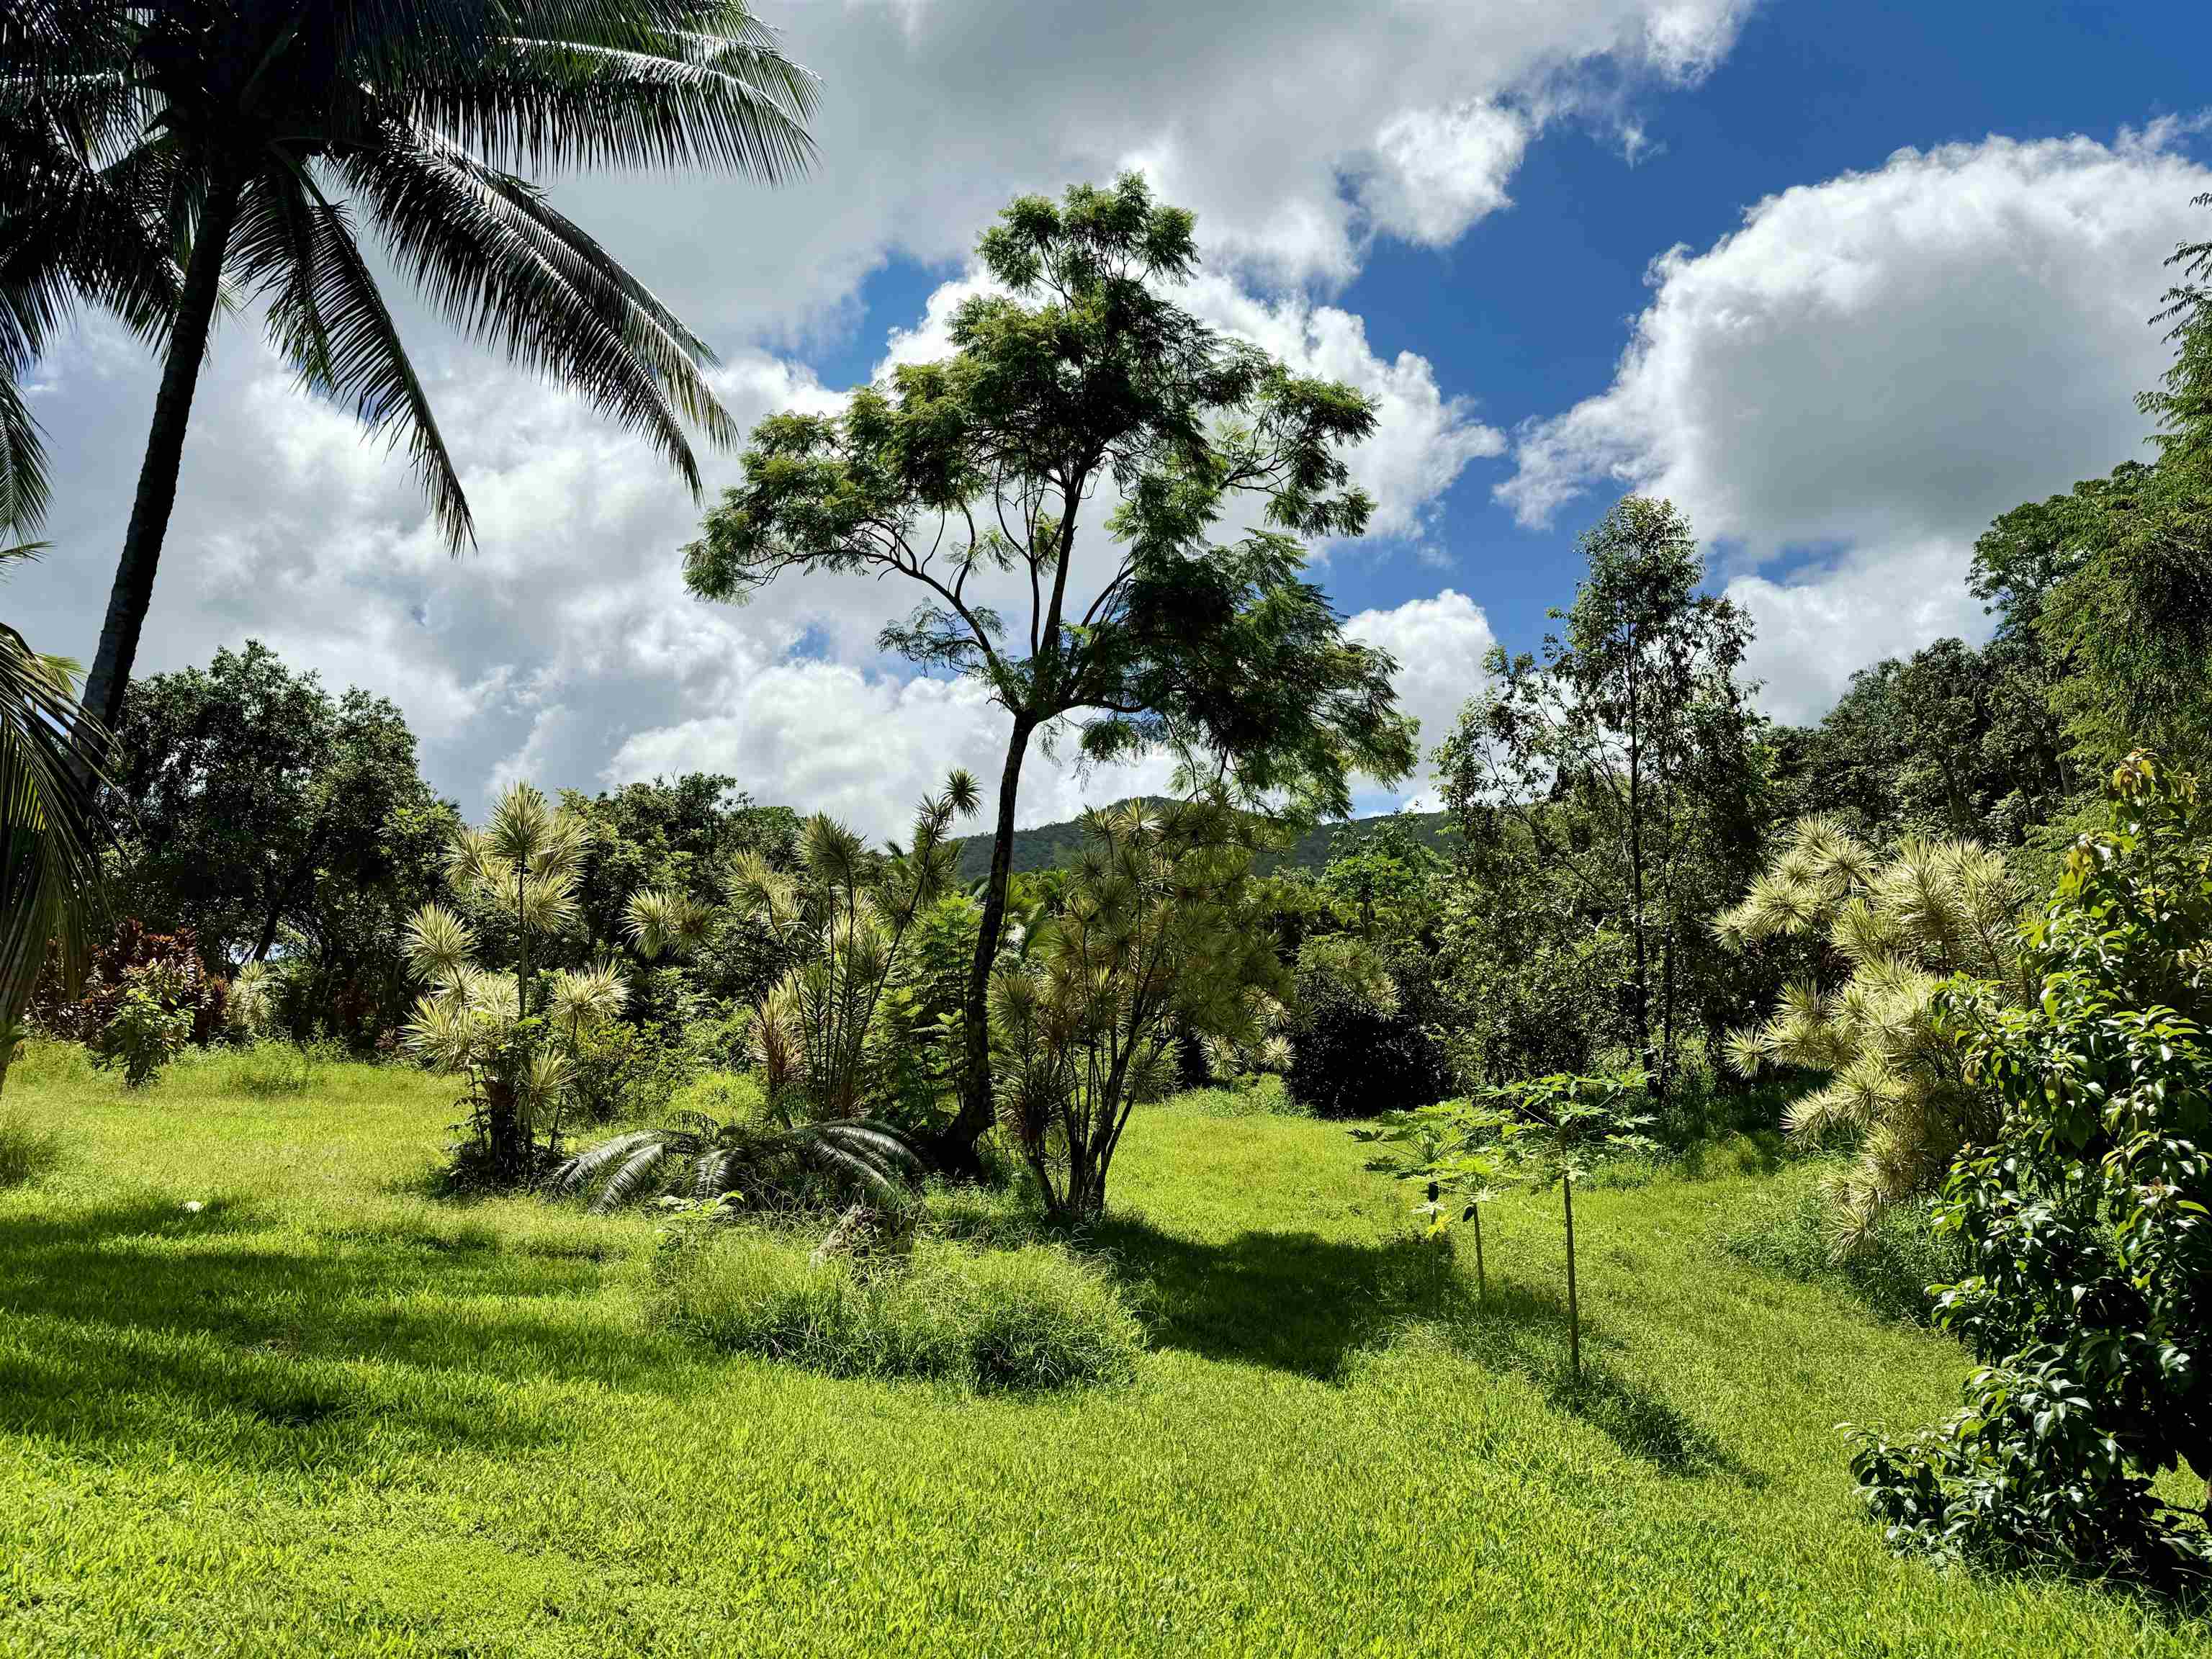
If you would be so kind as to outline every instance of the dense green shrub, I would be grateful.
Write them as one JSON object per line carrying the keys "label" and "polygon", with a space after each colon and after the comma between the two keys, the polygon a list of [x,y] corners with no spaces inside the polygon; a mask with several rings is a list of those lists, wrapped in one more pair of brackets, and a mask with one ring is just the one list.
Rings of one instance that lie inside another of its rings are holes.
{"label": "dense green shrub", "polygon": [[[228,981],[206,970],[195,935],[188,929],[171,933],[153,933],[135,919],[125,919],[95,951],[76,997],[65,997],[58,963],[51,960],[31,1009],[30,1024],[46,1034],[96,1046],[134,984],[155,994],[166,1011],[187,1013],[186,1042],[204,1044],[216,1041],[225,1030]],[[153,981],[133,978],[134,970],[159,969]]]}
{"label": "dense green shrub", "polygon": [[1407,1009],[1398,987],[1377,956],[1346,935],[1309,939],[1302,951],[1296,982],[1297,1001],[1288,1030],[1292,1053],[1285,1079],[1291,1096],[1324,1118],[1361,1116],[1431,1104],[1452,1093],[1453,1080],[1448,1058],[1442,1048]]}
{"label": "dense green shrub", "polygon": [[1023,1391],[1127,1379],[1143,1346],[1142,1328],[1107,1273],[1058,1246],[1043,1244],[993,1251],[942,1239],[921,1239],[908,1256],[815,1255],[809,1237],[747,1226],[693,1226],[674,1233],[657,1265],[660,1316],[667,1323],[720,1348],[799,1364],[840,1376],[936,1378],[984,1391]]}
{"label": "dense green shrub", "polygon": [[678,1035],[656,1021],[637,1025],[610,1019],[580,1030],[569,1059],[573,1121],[587,1125],[653,1117],[666,1110],[676,1093],[701,1072],[701,1060],[691,1047]]}
{"label": "dense green shrub", "polygon": [[1855,1248],[1838,1255],[1834,1247],[1844,1223],[1818,1166],[1797,1168],[1731,1205],[1717,1218],[1717,1243],[1738,1260],[1805,1281],[1838,1284],[1886,1316],[1926,1324],[1935,1306],[1930,1287],[1956,1280],[1967,1271],[1967,1258],[1954,1236],[1936,1230],[1931,1206],[1923,1200],[1906,1200],[1882,1211]]}
{"label": "dense green shrub", "polygon": [[1936,1431],[1899,1444],[1863,1435],[1852,1462],[1868,1502],[1898,1547],[2007,1565],[2043,1565],[2170,1585],[2212,1580],[2212,1540],[2204,1510],[2179,1508],[2153,1481],[2185,1462],[2201,1482],[2212,1475],[2212,817],[2193,784],[2138,753],[2113,773],[2111,828],[2077,842],[2045,917],[2029,932],[2025,962],[2041,989],[2029,1007],[2008,1006],[1987,988],[1960,980],[1936,997],[1936,1017],[1962,1047],[1968,1080],[1991,1091],[2003,1114],[1995,1142],[1961,1155],[1944,1190],[1941,1217],[1969,1251],[1972,1274],[1941,1292],[1936,1321],[1964,1340],[1979,1362],[1960,1412]]}
{"label": "dense green shrub", "polygon": [[118,997],[109,1006],[106,1020],[90,1044],[96,1066],[122,1070],[126,1085],[134,1089],[147,1085],[189,1045],[194,1026],[191,983],[173,963],[156,961],[124,969]]}

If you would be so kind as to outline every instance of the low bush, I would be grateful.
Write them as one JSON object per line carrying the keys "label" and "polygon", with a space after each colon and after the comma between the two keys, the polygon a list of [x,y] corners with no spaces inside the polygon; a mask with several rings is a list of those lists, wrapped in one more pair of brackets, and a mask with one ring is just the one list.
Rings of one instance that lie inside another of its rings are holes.
{"label": "low bush", "polygon": [[149,970],[166,1012],[188,1014],[186,1037],[200,1046],[218,1041],[226,1028],[228,981],[207,971],[191,929],[167,934],[151,932],[137,921],[125,919],[94,951],[76,996],[66,997],[57,960],[52,957],[31,1006],[30,1023],[45,1035],[96,1045],[135,987],[146,988]]}
{"label": "low bush", "polygon": [[60,1157],[60,1139],[52,1131],[37,1122],[20,1107],[0,1103],[0,1190],[25,1183],[52,1167]]}
{"label": "low bush", "polygon": [[1144,1345],[1140,1324],[1105,1271],[1058,1246],[1042,1243],[995,1251],[937,1237],[919,1240],[909,1255],[875,1258],[836,1255],[816,1260],[809,1235],[741,1225],[693,1226],[675,1232],[657,1266],[659,1316],[668,1325],[725,1350],[792,1363],[839,1376],[933,1378],[983,1392],[1025,1391],[1127,1380]]}
{"label": "low bush", "polygon": [[191,990],[186,975],[171,962],[159,960],[124,969],[119,997],[111,1005],[106,1022],[90,1042],[96,1066],[122,1070],[126,1087],[145,1087],[191,1044],[195,1018],[187,1000]]}
{"label": "low bush", "polygon": [[305,1094],[314,1086],[321,1073],[325,1056],[313,1047],[291,1042],[262,1040],[234,1053],[225,1068],[227,1086],[236,1092],[260,1098]]}
{"label": "low bush", "polygon": [[1380,1007],[1347,988],[1302,986],[1303,1006],[1290,1026],[1292,1058],[1285,1079],[1291,1097],[1325,1119],[1369,1116],[1388,1110],[1411,1109],[1436,1103],[1452,1093],[1453,1081],[1448,1058],[1439,1044],[1401,1009]]}
{"label": "low bush", "polygon": [[656,1022],[635,1026],[622,1021],[606,1021],[579,1033],[570,1060],[571,1085],[577,1122],[595,1124],[651,1118],[666,1111],[676,1094],[701,1073],[701,1058],[678,1033]]}
{"label": "low bush", "polygon": [[1283,1078],[1264,1073],[1228,1084],[1188,1090],[1176,1098],[1176,1103],[1183,1109],[1215,1117],[1235,1118],[1262,1115],[1312,1116],[1312,1109],[1290,1094]]}
{"label": "low bush", "polygon": [[1886,1316],[1923,1324],[1929,1323],[1934,1305],[1928,1286],[1957,1281],[1971,1267],[1954,1237],[1934,1231],[1932,1209],[1923,1201],[1903,1202],[1882,1212],[1856,1245],[1838,1255],[1837,1247],[1844,1218],[1823,1180],[1832,1165],[1790,1170],[1765,1188],[1729,1206],[1719,1218],[1716,1239],[1723,1250],[1740,1260],[1800,1279],[1839,1285]]}

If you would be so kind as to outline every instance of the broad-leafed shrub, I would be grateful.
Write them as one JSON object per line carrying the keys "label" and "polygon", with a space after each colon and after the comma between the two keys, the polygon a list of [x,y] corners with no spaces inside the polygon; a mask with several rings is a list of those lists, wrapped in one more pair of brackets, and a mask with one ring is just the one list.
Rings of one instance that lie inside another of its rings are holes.
{"label": "broad-leafed shrub", "polygon": [[[188,929],[168,934],[150,932],[139,921],[126,918],[95,951],[76,997],[64,997],[60,989],[63,981],[52,960],[30,1009],[30,1024],[46,1034],[88,1044],[97,1043],[134,984],[156,996],[165,1012],[187,1015],[186,1042],[204,1044],[216,1040],[225,1030],[229,983],[205,969],[194,933]],[[135,970],[159,969],[152,981],[131,978]]]}

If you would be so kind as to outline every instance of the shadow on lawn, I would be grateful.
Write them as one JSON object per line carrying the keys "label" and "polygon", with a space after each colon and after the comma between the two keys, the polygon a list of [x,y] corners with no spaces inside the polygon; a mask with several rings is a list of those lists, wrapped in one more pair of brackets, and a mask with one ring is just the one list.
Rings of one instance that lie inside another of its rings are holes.
{"label": "shadow on lawn", "polygon": [[1668,1473],[1690,1476],[1717,1474],[1757,1486],[1764,1478],[1738,1461],[1722,1442],[1650,1386],[1614,1368],[1601,1354],[1620,1345],[1587,1317],[1583,1326],[1584,1368],[1578,1381],[1566,1370],[1567,1314],[1563,1300],[1549,1291],[1494,1279],[1488,1297],[1480,1298],[1445,1252],[1413,1235],[1368,1244],[1324,1238],[1312,1232],[1244,1231],[1224,1243],[1205,1243],[1161,1231],[1139,1218],[1114,1218],[1099,1223],[1085,1241],[1137,1291],[1157,1343],[1224,1362],[1261,1364],[1328,1382],[1346,1381],[1356,1360],[1413,1328],[1434,1328],[1457,1352],[1492,1370],[1522,1375],[1542,1388],[1549,1404],[1596,1427],[1626,1453]]}
{"label": "shadow on lawn", "polygon": [[372,1441],[384,1452],[477,1443],[520,1451],[557,1437],[562,1425],[549,1408],[525,1405],[514,1384],[535,1379],[591,1379],[617,1389],[665,1386],[659,1342],[608,1315],[590,1294],[601,1285],[601,1265],[575,1255],[503,1249],[497,1241],[396,1226],[268,1242],[268,1223],[250,1208],[219,1204],[194,1215],[165,1201],[108,1206],[52,1218],[0,1220],[0,1429],[96,1443],[169,1443],[274,1468],[347,1461]]}
{"label": "shadow on lawn", "polygon": [[1322,1380],[1338,1380],[1349,1357],[1376,1342],[1408,1319],[1432,1312],[1446,1289],[1433,1249],[1410,1236],[1377,1244],[1329,1240],[1312,1232],[1246,1231],[1224,1243],[1203,1242],[1158,1230],[1140,1218],[1109,1216],[1089,1231],[1085,1243],[1135,1290],[1157,1342],[1221,1361],[1263,1364]]}

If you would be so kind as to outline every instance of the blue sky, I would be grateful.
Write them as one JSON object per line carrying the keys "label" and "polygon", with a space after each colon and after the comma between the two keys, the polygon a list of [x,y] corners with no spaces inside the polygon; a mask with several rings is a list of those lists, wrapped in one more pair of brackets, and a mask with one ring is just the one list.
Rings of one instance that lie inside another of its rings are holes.
{"label": "blue sky", "polygon": [[[1631,164],[1615,132],[1601,123],[1570,124],[1544,135],[1528,149],[1510,185],[1513,203],[1441,250],[1383,240],[1334,301],[1362,317],[1377,352],[1414,351],[1432,362],[1443,390],[1478,397],[1482,417],[1509,430],[1604,388],[1624,346],[1627,321],[1646,304],[1650,259],[1679,242],[1702,248],[1730,233],[1753,203],[1788,188],[1879,166],[1897,149],[1978,142],[1991,133],[2027,140],[2085,134],[2104,139],[2166,116],[2192,123],[2212,108],[2212,7],[2182,3],[2067,4],[1956,0],[1853,0],[1850,5],[1776,0],[1753,11],[1727,57],[1700,85],[1643,94],[1636,104],[1650,148]],[[1476,592],[1500,637],[1516,648],[1533,646],[1547,627],[1546,610],[1569,600],[1578,567],[1573,511],[1550,530],[1521,526],[1490,492],[1513,471],[1510,455],[1474,461],[1443,498],[1438,535],[1447,574]],[[957,262],[930,268],[899,259],[869,278],[862,289],[863,319],[839,344],[805,354],[828,385],[865,379],[888,330],[906,326]],[[1437,568],[1376,551],[1334,561],[1327,584],[1346,611],[1393,605],[1434,591]],[[2173,146],[2202,159],[2212,155],[2212,137],[2184,131]],[[2082,453],[2083,477],[2127,458]]]}
{"label": "blue sky", "polygon": [[[2174,243],[2212,230],[2190,197],[2212,186],[2212,7],[1726,0],[1408,0],[1353,9],[1324,0],[1136,0],[1076,10],[1007,0],[759,0],[823,86],[814,174],[784,191],[697,176],[550,179],[557,198],[718,345],[724,401],[742,422],[792,404],[822,408],[887,358],[935,350],[976,234],[1008,197],[1140,166],[1165,196],[1197,210],[1210,264],[1190,303],[1211,321],[1377,396],[1384,419],[1358,465],[1383,505],[1379,535],[1321,551],[1322,578],[1356,630],[1400,657],[1400,696],[1439,738],[1492,639],[1528,647],[1575,584],[1574,533],[1630,488],[1672,495],[1710,543],[1713,580],[1751,609],[1771,712],[1813,719],[1860,665],[1985,623],[1962,582],[1973,536],[1992,514],[2136,453],[2143,433],[2131,400],[2165,362],[2148,327]],[[926,683],[875,650],[875,629],[906,601],[866,583],[786,584],[742,612],[685,597],[677,555],[699,511],[642,448],[426,318],[398,287],[398,312],[459,456],[482,534],[476,555],[447,560],[403,462],[363,444],[345,413],[301,403],[248,314],[224,325],[205,375],[140,666],[170,669],[257,636],[335,684],[362,684],[402,703],[433,781],[472,811],[509,778],[591,788],[673,769],[727,770],[763,798],[830,808],[880,834],[954,761],[995,775],[1001,718],[966,689]],[[56,458],[55,555],[9,589],[10,617],[40,643],[88,657],[130,495],[155,372],[137,346],[90,318],[32,387]],[[1146,772],[1091,778],[1042,761],[1024,782],[1025,822],[1158,781]],[[710,483],[732,480],[732,458],[707,458]],[[1419,798],[1419,780],[1363,804]]]}

